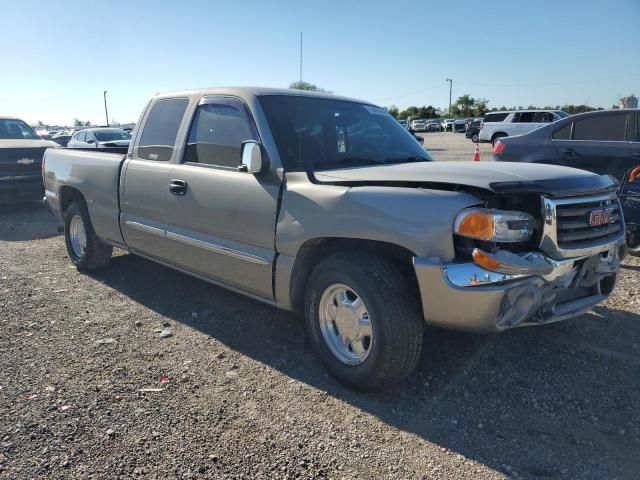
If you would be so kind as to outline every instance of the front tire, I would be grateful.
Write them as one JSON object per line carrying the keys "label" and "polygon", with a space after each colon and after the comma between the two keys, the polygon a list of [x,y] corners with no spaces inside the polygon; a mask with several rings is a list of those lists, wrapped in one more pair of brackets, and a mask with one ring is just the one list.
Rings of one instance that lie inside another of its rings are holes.
{"label": "front tire", "polygon": [[104,268],[109,263],[112,253],[112,247],[102,242],[97,236],[93,228],[85,202],[77,201],[72,203],[65,213],[65,241],[69,257],[78,270],[84,272]]}
{"label": "front tire", "polygon": [[402,381],[415,369],[421,353],[423,334],[423,322],[418,300],[410,293],[413,289],[405,277],[390,263],[367,253],[339,253],[327,258],[315,268],[308,282],[305,298],[305,319],[310,340],[314,349],[330,373],[347,386],[359,390],[371,390],[383,388]]}
{"label": "front tire", "polygon": [[477,134],[473,134],[472,137],[472,142],[475,143],[479,143],[479,135]]}

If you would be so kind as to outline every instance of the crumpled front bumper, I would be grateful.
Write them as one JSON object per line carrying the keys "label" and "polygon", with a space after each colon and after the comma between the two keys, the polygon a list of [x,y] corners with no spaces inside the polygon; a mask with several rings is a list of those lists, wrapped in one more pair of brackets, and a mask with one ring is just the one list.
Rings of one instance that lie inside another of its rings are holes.
{"label": "crumpled front bumper", "polygon": [[618,247],[617,246],[590,257],[573,258],[555,262],[553,271],[545,275],[511,275],[487,270],[472,262],[464,263],[443,263],[437,258],[414,257],[414,266],[419,286],[425,320],[428,324],[460,330],[489,333],[517,327],[551,323],[581,315],[605,299],[611,293],[619,267]]}

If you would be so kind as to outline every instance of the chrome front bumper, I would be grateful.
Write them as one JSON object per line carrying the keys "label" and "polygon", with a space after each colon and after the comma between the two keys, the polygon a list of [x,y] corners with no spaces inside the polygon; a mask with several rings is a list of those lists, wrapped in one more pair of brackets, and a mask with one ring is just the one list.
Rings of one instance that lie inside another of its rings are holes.
{"label": "chrome front bumper", "polygon": [[613,288],[616,274],[619,268],[618,245],[592,256],[554,261],[548,259],[553,268],[543,275],[533,275],[502,273],[487,270],[474,263],[442,263],[439,259],[414,257],[414,266],[419,286],[425,321],[430,324],[453,329],[480,332],[496,332],[517,327],[551,323],[577,316],[587,311],[607,297]]}

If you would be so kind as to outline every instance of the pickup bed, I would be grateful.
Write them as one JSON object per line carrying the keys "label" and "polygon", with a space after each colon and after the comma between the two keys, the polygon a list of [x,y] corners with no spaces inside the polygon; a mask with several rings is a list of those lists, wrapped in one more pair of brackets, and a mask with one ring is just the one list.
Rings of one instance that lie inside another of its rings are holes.
{"label": "pickup bed", "polygon": [[65,239],[70,259],[82,271],[106,267],[115,246],[275,306],[304,314],[311,344],[332,375],[355,389],[375,389],[400,381],[414,369],[421,351],[425,324],[478,332],[496,332],[520,326],[544,324],[577,316],[609,296],[619,267],[618,249],[624,242],[625,228],[616,194],[616,180],[569,168],[529,164],[436,162],[397,121],[382,109],[368,103],[328,95],[288,90],[234,88],[187,91],[154,96],[143,110],[126,155],[61,149],[47,151],[44,162],[45,201],[65,226]]}

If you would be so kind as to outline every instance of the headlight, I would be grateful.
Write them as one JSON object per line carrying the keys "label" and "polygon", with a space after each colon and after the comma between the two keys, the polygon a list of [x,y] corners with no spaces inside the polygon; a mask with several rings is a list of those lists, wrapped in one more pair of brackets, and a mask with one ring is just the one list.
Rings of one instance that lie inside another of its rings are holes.
{"label": "headlight", "polygon": [[454,223],[454,233],[466,237],[485,241],[504,242],[520,242],[528,240],[531,236],[534,230],[535,222],[532,216],[526,213],[521,212],[494,210],[476,208],[464,210],[456,216]]}

